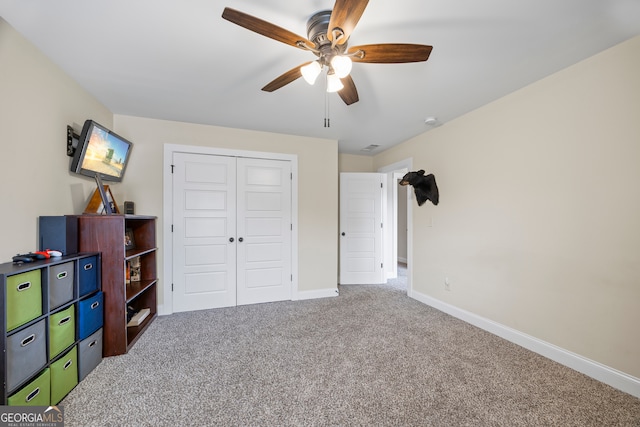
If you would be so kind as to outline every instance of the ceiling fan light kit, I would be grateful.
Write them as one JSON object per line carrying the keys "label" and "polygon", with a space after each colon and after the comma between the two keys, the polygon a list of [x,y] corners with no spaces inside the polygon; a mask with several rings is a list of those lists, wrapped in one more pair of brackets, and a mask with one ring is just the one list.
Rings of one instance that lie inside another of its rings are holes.
{"label": "ceiling fan light kit", "polygon": [[344,86],[340,79],[335,73],[330,72],[328,73],[327,74],[327,92],[331,93],[341,91],[344,87]]}
{"label": "ceiling fan light kit", "polygon": [[350,37],[370,0],[336,0],[333,9],[316,12],[307,22],[307,38],[298,35],[264,20],[230,8],[225,8],[222,14],[223,18],[233,23],[262,35],[300,49],[312,52],[319,59],[298,66],[284,73],[263,87],[262,90],[272,92],[302,77],[310,84],[314,83],[323,68],[327,66],[327,92],[336,92],[347,106],[359,101],[358,92],[350,74],[353,62],[370,63],[397,63],[422,62],[427,60],[432,50],[432,46],[415,44],[400,44],[396,43],[376,44],[346,47]]}
{"label": "ceiling fan light kit", "polygon": [[350,74],[352,67],[352,60],[347,56],[335,55],[331,60],[331,67],[334,71],[336,76],[339,78],[343,78]]}
{"label": "ceiling fan light kit", "polygon": [[308,84],[313,85],[315,82],[319,74],[321,73],[322,67],[318,61],[312,61],[312,62],[300,68],[301,73],[303,77]]}

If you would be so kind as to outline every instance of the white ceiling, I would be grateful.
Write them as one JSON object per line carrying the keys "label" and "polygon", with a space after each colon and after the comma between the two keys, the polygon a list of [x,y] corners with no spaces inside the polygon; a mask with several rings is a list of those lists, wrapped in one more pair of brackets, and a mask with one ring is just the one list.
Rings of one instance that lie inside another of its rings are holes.
{"label": "white ceiling", "polygon": [[[371,144],[381,145],[372,155],[430,129],[424,119],[434,115],[442,125],[470,111],[640,33],[640,0],[371,0],[350,39],[350,45],[377,43],[416,43],[434,46],[428,62],[405,64],[354,64],[352,73],[361,101],[347,107],[336,94],[326,95],[320,83],[310,87],[302,78],[272,93],[260,91],[264,85],[291,68],[316,57],[311,54],[257,34],[220,18],[226,5],[265,20],[306,37],[306,21],[314,12],[332,8],[334,0],[0,0],[0,15],[114,113],[339,140],[340,153],[367,154],[359,150]],[[330,128],[324,128],[326,98],[329,106]]]}

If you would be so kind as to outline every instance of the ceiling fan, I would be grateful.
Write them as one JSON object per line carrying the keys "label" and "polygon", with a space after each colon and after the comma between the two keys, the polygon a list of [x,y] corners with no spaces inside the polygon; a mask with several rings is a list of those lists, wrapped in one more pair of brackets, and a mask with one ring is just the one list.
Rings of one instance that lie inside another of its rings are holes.
{"label": "ceiling fan", "polygon": [[262,35],[303,50],[309,51],[318,56],[317,60],[304,63],[284,73],[263,87],[263,91],[272,92],[302,77],[312,85],[323,69],[327,67],[327,92],[336,92],[348,106],[359,100],[357,89],[350,74],[352,62],[373,63],[405,63],[427,61],[433,46],[415,44],[397,43],[373,44],[347,47],[349,38],[370,0],[336,0],[333,10],[326,10],[315,13],[307,22],[307,39],[271,23],[231,8],[225,8],[221,17],[231,22]]}

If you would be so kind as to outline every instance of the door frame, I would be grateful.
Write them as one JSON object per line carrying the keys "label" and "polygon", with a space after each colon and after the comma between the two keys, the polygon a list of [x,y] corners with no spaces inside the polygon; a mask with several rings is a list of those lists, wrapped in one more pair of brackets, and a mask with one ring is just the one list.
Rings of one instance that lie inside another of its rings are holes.
{"label": "door frame", "polygon": [[163,151],[163,217],[162,228],[163,248],[162,253],[163,275],[163,304],[158,307],[158,315],[165,315],[173,314],[172,284],[173,280],[173,241],[171,228],[173,220],[173,185],[171,169],[173,154],[177,152],[195,154],[265,159],[290,161],[292,177],[291,186],[291,220],[292,224],[291,243],[291,263],[292,279],[291,296],[292,300],[298,299],[298,206],[298,156],[294,154],[275,153],[201,146],[195,146],[175,144],[164,144]]}
{"label": "door frame", "polygon": [[[391,256],[397,257],[397,185],[395,179],[395,175],[412,170],[413,158],[408,158],[379,168],[377,172],[387,174],[387,184],[388,182],[387,199],[390,206],[383,212],[386,214],[385,223],[391,225],[387,228],[392,236],[393,248]],[[412,192],[408,190],[407,195],[407,293],[410,298],[413,294],[412,279],[413,249],[412,215],[414,198]],[[391,261],[387,256],[387,252],[385,252],[385,262],[392,261],[397,275],[397,259]],[[391,214],[388,210],[392,210]],[[393,271],[390,275],[393,276]]]}

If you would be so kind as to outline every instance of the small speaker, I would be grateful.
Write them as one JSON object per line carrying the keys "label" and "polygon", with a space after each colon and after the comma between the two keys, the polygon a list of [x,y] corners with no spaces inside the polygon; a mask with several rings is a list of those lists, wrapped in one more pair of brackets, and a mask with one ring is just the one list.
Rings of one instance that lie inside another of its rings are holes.
{"label": "small speaker", "polygon": [[127,214],[135,214],[134,209],[134,202],[130,201],[125,201],[124,204],[124,213]]}
{"label": "small speaker", "polygon": [[63,255],[75,254],[78,253],[78,216],[67,215],[65,216],[39,216],[39,242],[40,250],[44,250],[48,249],[61,251]]}

